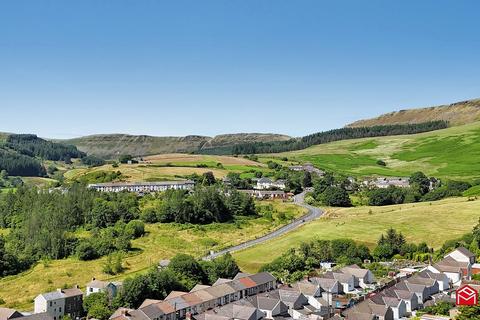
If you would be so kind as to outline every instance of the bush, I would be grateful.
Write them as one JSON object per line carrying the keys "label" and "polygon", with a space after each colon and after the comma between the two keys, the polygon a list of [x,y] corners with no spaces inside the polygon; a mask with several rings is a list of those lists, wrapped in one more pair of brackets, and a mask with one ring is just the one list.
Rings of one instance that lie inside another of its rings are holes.
{"label": "bush", "polygon": [[125,232],[129,235],[130,235],[132,239],[135,239],[144,235],[145,233],[145,223],[139,220],[133,220],[129,222],[128,222],[126,226],[125,227]]}
{"label": "bush", "polygon": [[82,243],[81,241],[77,247],[76,252],[77,256],[80,260],[85,261],[93,260],[99,257],[99,256],[95,248],[91,243],[90,241],[83,241]]}
{"label": "bush", "polygon": [[337,187],[327,187],[320,197],[322,202],[323,203],[328,206],[341,207],[348,207],[352,206],[350,198],[348,194],[344,189]]}
{"label": "bush", "polygon": [[386,162],[385,162],[382,160],[377,160],[376,164],[382,166],[386,166]]}

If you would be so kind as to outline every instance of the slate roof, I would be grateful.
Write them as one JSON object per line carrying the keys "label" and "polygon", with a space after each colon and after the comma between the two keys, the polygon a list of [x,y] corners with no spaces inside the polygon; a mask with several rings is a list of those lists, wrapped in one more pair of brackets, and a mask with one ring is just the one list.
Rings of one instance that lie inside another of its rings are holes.
{"label": "slate roof", "polygon": [[5,308],[1,308],[0,306],[0,320],[5,320],[13,318],[11,317],[16,318],[22,316],[22,314],[17,311],[13,309]]}
{"label": "slate roof", "polygon": [[475,257],[475,254],[473,253],[469,250],[464,247],[459,247],[454,251],[458,251],[464,255],[470,258]]}
{"label": "slate roof", "polygon": [[358,278],[362,278],[366,277],[369,271],[368,269],[363,269],[361,268],[357,265],[350,265],[352,266],[347,266],[339,270],[341,271],[341,272],[352,275]]}
{"label": "slate roof", "polygon": [[196,286],[190,290],[190,292],[194,292],[205,289],[211,287],[208,285],[196,284],[198,285],[194,285]]}

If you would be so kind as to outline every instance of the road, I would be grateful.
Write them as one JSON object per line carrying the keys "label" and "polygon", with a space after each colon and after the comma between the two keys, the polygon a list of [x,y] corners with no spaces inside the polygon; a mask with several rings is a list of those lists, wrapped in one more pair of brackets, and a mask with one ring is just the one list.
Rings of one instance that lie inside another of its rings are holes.
{"label": "road", "polygon": [[240,244],[214,253],[207,256],[203,257],[203,260],[209,260],[214,259],[228,252],[230,253],[251,247],[255,245],[260,244],[278,237],[291,231],[302,225],[311,221],[321,216],[324,212],[320,209],[309,205],[304,203],[305,192],[294,196],[294,203],[297,205],[308,209],[308,213],[305,215],[278,229],[261,237],[244,242]]}

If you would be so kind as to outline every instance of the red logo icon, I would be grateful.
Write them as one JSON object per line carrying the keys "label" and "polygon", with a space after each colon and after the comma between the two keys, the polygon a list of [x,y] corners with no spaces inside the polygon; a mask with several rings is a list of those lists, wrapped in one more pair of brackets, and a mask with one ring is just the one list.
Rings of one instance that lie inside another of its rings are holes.
{"label": "red logo icon", "polygon": [[477,305],[478,301],[478,291],[467,285],[460,287],[456,292],[456,304],[459,305]]}

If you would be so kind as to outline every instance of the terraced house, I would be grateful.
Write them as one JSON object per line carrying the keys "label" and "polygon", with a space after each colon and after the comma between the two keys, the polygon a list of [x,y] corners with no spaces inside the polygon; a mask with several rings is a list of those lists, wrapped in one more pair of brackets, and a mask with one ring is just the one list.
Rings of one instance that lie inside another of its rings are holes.
{"label": "terraced house", "polygon": [[240,273],[233,279],[218,279],[216,283],[211,286],[206,286],[202,285],[194,287],[190,292],[185,292],[173,291],[163,300],[157,300],[147,299],[137,310],[131,310],[122,308],[118,310],[112,315],[110,319],[120,320],[125,319],[160,320],[170,320],[190,318],[193,315],[202,313],[228,304],[242,299],[246,297],[273,290],[276,288],[276,279],[270,274],[266,272],[251,275]]}

